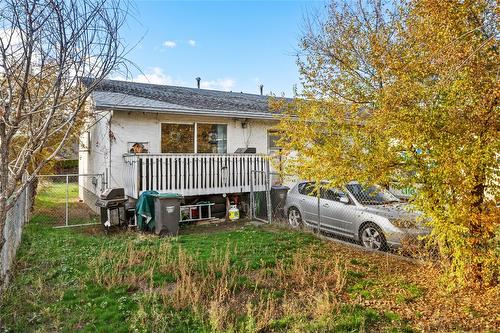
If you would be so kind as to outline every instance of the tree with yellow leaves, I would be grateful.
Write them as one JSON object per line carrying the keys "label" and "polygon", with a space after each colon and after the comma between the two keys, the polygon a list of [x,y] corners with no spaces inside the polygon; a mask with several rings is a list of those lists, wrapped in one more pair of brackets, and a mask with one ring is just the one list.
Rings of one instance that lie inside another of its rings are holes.
{"label": "tree with yellow leaves", "polygon": [[499,136],[499,72],[498,13],[495,1],[450,1],[416,0],[385,5],[376,0],[342,5],[331,3],[326,17],[309,24],[301,43],[301,52],[298,62],[303,81],[303,93],[290,106],[280,125],[283,135],[281,142],[285,150],[297,152],[287,162],[287,171],[308,179],[327,179],[337,186],[354,179],[366,184],[386,184],[396,183],[400,186],[412,186],[418,189],[411,199],[412,206],[424,213],[432,230],[429,241],[438,246],[444,266],[454,282],[460,285],[471,283],[498,284],[500,259],[500,214],[496,204],[499,194],[498,182],[500,145]]}

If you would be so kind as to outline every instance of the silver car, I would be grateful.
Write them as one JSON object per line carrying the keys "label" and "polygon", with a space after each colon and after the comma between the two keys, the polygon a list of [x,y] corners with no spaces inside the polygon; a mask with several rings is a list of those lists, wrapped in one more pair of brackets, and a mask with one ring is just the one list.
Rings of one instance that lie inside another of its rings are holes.
{"label": "silver car", "polygon": [[[351,182],[342,189],[329,188],[327,183],[323,184],[320,190],[319,203],[320,229],[326,232],[354,239],[366,247],[377,250],[384,250],[390,247],[399,247],[406,236],[414,238],[428,234],[429,230],[417,224],[418,213],[408,211],[408,205],[387,191],[375,186],[365,188],[356,182]],[[290,189],[287,196],[285,207],[289,223],[292,227],[297,228],[307,225],[313,227],[318,226],[318,198],[315,183],[309,182],[299,182]]]}

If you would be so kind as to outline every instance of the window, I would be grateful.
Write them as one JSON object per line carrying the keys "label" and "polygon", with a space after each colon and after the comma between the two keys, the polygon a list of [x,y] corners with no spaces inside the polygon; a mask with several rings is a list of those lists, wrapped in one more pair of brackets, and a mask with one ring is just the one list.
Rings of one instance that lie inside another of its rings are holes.
{"label": "window", "polygon": [[194,153],[194,124],[180,124],[163,123],[161,126],[161,149],[162,153]]}
{"label": "window", "polygon": [[[343,192],[337,189],[330,189],[322,187],[320,190],[320,198],[328,200],[336,201],[340,201],[340,198],[343,197],[347,198],[350,201],[348,196]],[[298,185],[298,189],[299,193],[305,195],[310,196],[317,197],[317,193],[315,183],[311,182],[305,182]]]}
{"label": "window", "polygon": [[[223,124],[181,124],[163,123],[161,126],[161,149],[162,153],[227,153],[227,125]],[[196,138],[194,133],[197,133]]]}
{"label": "window", "polygon": [[323,199],[334,201],[338,201],[339,202],[341,197],[344,197],[348,199],[349,201],[349,199],[345,193],[337,189],[326,189],[322,188],[320,192],[320,197]]}
{"label": "window", "polygon": [[365,188],[358,184],[349,184],[346,186],[348,190],[356,199],[360,203],[364,205],[380,205],[393,203],[401,201],[388,191],[376,186],[373,186]]}
{"label": "window", "polygon": [[306,182],[299,184],[298,189],[299,193],[305,195],[312,196],[316,196],[315,185],[314,183],[310,182]]}
{"label": "window", "polygon": [[227,153],[227,125],[217,124],[197,124],[197,153]]}
{"label": "window", "polygon": [[279,152],[281,149],[281,148],[278,144],[278,140],[280,139],[280,135],[278,131],[274,131],[270,130],[269,132],[268,130],[268,149],[269,153],[275,152]]}

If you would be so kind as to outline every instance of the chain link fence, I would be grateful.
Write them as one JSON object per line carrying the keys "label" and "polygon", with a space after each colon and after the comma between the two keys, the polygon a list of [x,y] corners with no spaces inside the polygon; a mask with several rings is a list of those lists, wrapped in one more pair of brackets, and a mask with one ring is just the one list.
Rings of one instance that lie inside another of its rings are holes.
{"label": "chain link fence", "polygon": [[31,205],[33,196],[31,192],[32,188],[30,183],[22,192],[15,202],[13,207],[8,211],[2,236],[5,241],[2,248],[0,250],[0,281],[4,282],[4,286],[0,286],[0,291],[8,282],[9,272],[21,240],[23,226],[28,222],[29,218]]}
{"label": "chain link fence", "polygon": [[265,174],[266,184],[266,191],[251,191],[250,196],[252,218],[268,223],[279,224],[291,228],[318,233],[328,237],[352,244],[360,245],[370,250],[389,250],[394,253],[403,254],[416,258],[423,258],[428,256],[428,252],[425,248],[422,240],[429,231],[420,221],[418,212],[412,212],[406,201],[410,194],[406,193],[403,198],[399,192],[395,193],[378,186],[365,187],[360,184],[353,182],[340,189],[331,187],[327,182],[298,181],[292,178],[283,180],[279,174],[270,172]]}
{"label": "chain link fence", "polygon": [[289,207],[287,207],[287,221],[293,228],[292,216],[296,217],[298,226],[304,229],[324,234],[330,237],[351,243],[355,243],[353,230],[349,231],[351,222],[354,217],[353,211],[346,208],[346,205],[350,204],[348,197],[344,192],[333,188],[329,188],[323,184],[316,182],[302,182],[297,185],[294,192],[289,199]]}
{"label": "chain link fence", "polygon": [[298,182],[288,194],[286,209],[288,224],[292,226],[312,230],[349,243],[360,245],[370,250],[384,250],[416,258],[426,258],[429,254],[423,240],[430,230],[425,225],[421,219],[421,214],[415,211],[403,200],[387,189],[379,186],[370,186],[366,187],[356,182],[352,182],[341,188],[333,188],[326,182],[306,182]]}
{"label": "chain link fence", "polygon": [[284,209],[286,201],[286,194],[290,188],[287,185],[294,183],[289,179],[284,182],[282,175],[276,172],[267,172],[257,171],[251,171],[252,177],[262,177],[265,181],[265,190],[261,191],[255,191],[252,189],[250,194],[251,218],[267,223],[282,224],[287,225],[287,220]]}
{"label": "chain link fence", "polygon": [[99,223],[99,215],[95,203],[104,186],[102,174],[88,175],[70,174],[68,175],[39,175],[30,183],[26,187],[16,200],[13,207],[8,211],[3,234],[5,242],[0,250],[0,281],[4,281],[4,286],[8,284],[9,271],[20,243],[22,234],[23,226],[29,221],[47,224],[57,227],[66,227],[90,225]]}
{"label": "chain link fence", "polygon": [[32,220],[50,224],[56,227],[66,227],[79,226],[99,223],[99,213],[95,203],[104,186],[103,181],[103,175],[99,174],[71,174],[67,175],[39,175],[37,179],[36,190]]}
{"label": "chain link fence", "polygon": [[251,174],[251,179],[250,183],[254,185],[254,180],[258,178],[263,179],[265,186],[265,191],[255,191],[253,186],[251,186],[250,199],[250,218],[267,223],[272,223],[272,207],[270,199],[270,180],[268,172],[262,171],[253,170],[249,173]]}

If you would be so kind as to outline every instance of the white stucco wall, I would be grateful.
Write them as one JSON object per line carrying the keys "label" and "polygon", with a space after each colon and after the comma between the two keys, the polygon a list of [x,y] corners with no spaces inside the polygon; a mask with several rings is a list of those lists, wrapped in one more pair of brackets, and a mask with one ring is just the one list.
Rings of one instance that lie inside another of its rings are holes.
{"label": "white stucco wall", "polygon": [[[99,112],[87,120],[86,128],[89,129],[83,133],[80,138],[79,163],[79,174],[103,174],[106,178],[107,168],[109,164],[110,153],[109,130],[109,121],[111,114],[110,112]],[[81,199],[83,199],[82,190],[84,188],[90,188],[90,184],[86,184],[91,182],[91,178],[84,177],[80,177],[80,191],[79,195]],[[85,137],[88,135],[90,136],[89,140]],[[86,147],[88,142],[90,142],[90,146]]]}
{"label": "white stucco wall", "polygon": [[[123,154],[127,152],[128,142],[149,142],[149,153],[161,153],[161,123],[206,123],[227,124],[227,153],[234,153],[237,148],[246,147],[255,147],[258,153],[264,154],[268,153],[267,131],[276,125],[277,121],[273,120],[247,120],[247,127],[242,129],[242,123],[243,119],[236,119],[221,117],[193,116],[151,113],[134,111],[135,112],[114,111],[111,120],[111,131],[114,139],[111,143],[111,162],[110,183],[108,186],[115,187],[119,187],[123,186],[123,179],[124,165]],[[94,158],[99,161],[94,163],[94,168],[101,170],[100,164],[107,165],[107,155],[103,151],[104,160],[94,154]]]}

